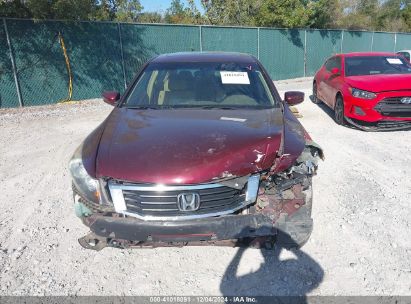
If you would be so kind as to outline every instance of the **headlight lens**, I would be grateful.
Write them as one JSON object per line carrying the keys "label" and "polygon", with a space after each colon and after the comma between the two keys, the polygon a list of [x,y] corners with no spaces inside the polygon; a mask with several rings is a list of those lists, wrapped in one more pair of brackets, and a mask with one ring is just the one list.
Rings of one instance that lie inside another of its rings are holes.
{"label": "headlight lens", "polygon": [[350,91],[353,97],[365,99],[372,99],[376,98],[377,95],[375,93],[362,90],[354,88],[351,88]]}
{"label": "headlight lens", "polygon": [[90,177],[83,165],[82,154],[81,152],[84,145],[80,145],[75,152],[72,158],[69,163],[69,169],[72,176],[73,182],[80,193],[88,200],[96,203],[100,203],[101,195],[100,196],[99,184],[98,180],[94,179]]}

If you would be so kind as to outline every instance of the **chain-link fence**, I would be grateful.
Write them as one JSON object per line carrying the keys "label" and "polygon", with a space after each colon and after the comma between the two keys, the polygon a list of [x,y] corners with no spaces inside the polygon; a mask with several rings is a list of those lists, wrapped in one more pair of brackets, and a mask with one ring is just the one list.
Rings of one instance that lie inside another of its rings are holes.
{"label": "chain-link fence", "polygon": [[[156,54],[186,51],[232,51],[248,53],[260,59],[274,80],[314,75],[326,58],[335,53],[362,51],[387,51],[392,52],[402,49],[411,49],[411,34],[337,30],[285,29],[231,27],[143,24],[132,24],[105,22],[34,21],[3,18],[0,27],[0,108],[36,105],[56,103],[69,97],[69,81],[72,80],[72,100],[78,100],[99,97],[103,90],[115,90],[123,92],[126,86],[133,78],[145,61]],[[63,37],[65,49],[62,46],[59,37]]]}

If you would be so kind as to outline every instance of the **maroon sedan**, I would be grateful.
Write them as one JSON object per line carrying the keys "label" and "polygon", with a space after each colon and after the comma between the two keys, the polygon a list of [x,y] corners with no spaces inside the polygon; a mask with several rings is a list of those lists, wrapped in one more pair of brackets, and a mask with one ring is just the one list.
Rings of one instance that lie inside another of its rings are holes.
{"label": "maroon sedan", "polygon": [[336,55],[328,59],[315,75],[313,85],[313,103],[323,102],[334,110],[336,122],[341,125],[347,122],[364,130],[391,130],[411,128],[411,65],[403,56],[392,53],[377,53],[353,53]]}
{"label": "maroon sedan", "polygon": [[103,93],[104,101],[115,107],[104,122],[88,136],[76,151],[69,165],[72,177],[76,213],[92,231],[78,241],[86,248],[98,250],[104,247],[180,246],[190,244],[271,246],[276,240],[286,246],[302,246],[312,231],[312,176],[316,173],[318,158],[322,156],[322,151],[310,138],[299,122],[290,111],[287,105],[303,102],[304,94],[299,92],[287,92],[283,102],[263,66],[252,56],[234,53],[179,53],[158,56],[146,64],[122,97],[116,92]]}

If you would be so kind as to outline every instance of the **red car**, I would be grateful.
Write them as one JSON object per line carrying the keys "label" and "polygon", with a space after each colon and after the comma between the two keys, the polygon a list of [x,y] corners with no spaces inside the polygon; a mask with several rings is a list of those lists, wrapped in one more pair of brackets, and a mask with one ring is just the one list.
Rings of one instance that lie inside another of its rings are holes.
{"label": "red car", "polygon": [[283,102],[263,66],[252,56],[234,53],[193,53],[162,54],[146,64],[122,97],[116,92],[103,93],[104,101],[115,107],[104,122],[86,138],[76,151],[69,165],[72,178],[76,213],[92,232],[78,240],[85,248],[98,250],[107,246],[118,247],[205,245],[234,245],[240,242],[258,246],[270,246],[275,240],[288,247],[300,247],[309,237],[312,227],[311,211],[312,205],[312,177],[316,172],[318,159],[323,154],[286,105],[303,102],[304,94],[300,92],[287,92]]}
{"label": "red car", "polygon": [[313,86],[313,103],[324,103],[334,110],[335,120],[338,124],[342,125],[347,122],[364,130],[399,129],[411,128],[411,66],[402,55],[391,53],[351,53],[336,55],[328,59],[314,77]]}

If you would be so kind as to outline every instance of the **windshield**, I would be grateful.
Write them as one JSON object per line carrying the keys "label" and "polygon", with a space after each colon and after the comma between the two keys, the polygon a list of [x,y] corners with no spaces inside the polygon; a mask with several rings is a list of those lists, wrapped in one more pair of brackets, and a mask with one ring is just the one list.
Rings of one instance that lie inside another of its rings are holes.
{"label": "windshield", "polygon": [[130,108],[190,108],[194,107],[213,108],[269,108],[274,106],[274,99],[260,69],[257,64],[215,63],[151,63],[144,71],[126,99],[124,106]]}
{"label": "windshield", "polygon": [[383,74],[411,74],[411,68],[410,64],[406,62],[404,58],[397,56],[357,56],[353,57],[345,57],[345,75],[348,76],[366,75]]}

